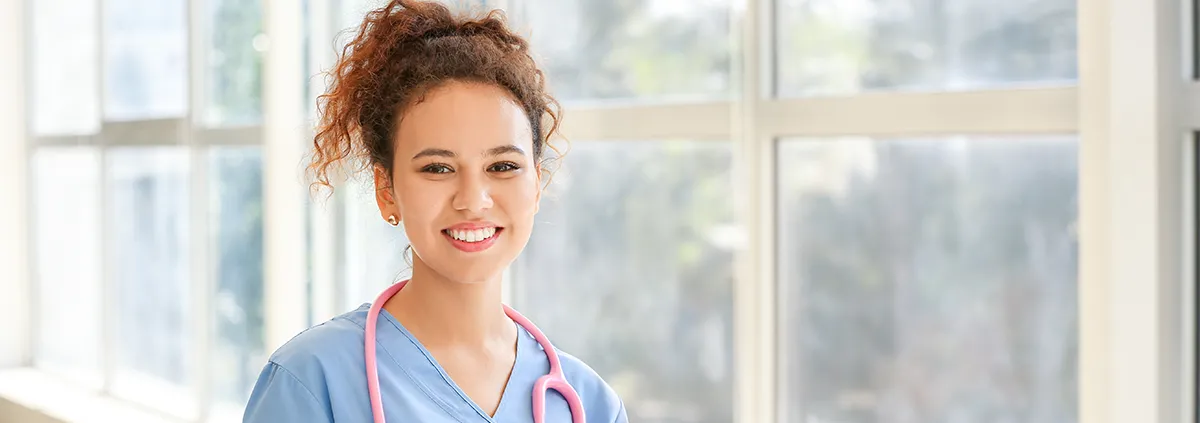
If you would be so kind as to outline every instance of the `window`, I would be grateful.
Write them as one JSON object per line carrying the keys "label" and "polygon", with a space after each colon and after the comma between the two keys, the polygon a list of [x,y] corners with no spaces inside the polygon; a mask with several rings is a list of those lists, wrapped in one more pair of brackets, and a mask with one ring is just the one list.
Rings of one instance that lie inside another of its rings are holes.
{"label": "window", "polygon": [[[743,10],[741,2],[725,0],[452,0],[455,9],[502,5],[530,42],[565,113],[564,134],[575,142],[544,196],[533,238],[510,272],[510,302],[538,323],[559,347],[585,361],[619,392],[633,421],[678,423],[860,421],[896,423],[1000,420],[1054,422],[1078,420],[1076,251],[1078,123],[1076,111],[1023,106],[1072,103],[1078,97],[1075,1],[990,0],[780,0],[755,2],[764,10]],[[73,2],[39,0],[31,4],[30,60],[32,232],[36,366],[113,396],[193,421],[235,420],[270,349],[263,341],[268,312],[264,299],[264,192],[279,183],[261,139],[265,122],[263,53],[287,44],[261,35],[270,14],[261,0],[116,0]],[[314,324],[371,300],[384,286],[406,276],[404,230],[389,226],[378,216],[369,175],[341,186],[325,204],[277,212],[310,215],[311,283],[272,289],[307,289]],[[312,107],[326,68],[368,11],[384,0],[304,1],[307,88]],[[895,104],[911,106],[921,125],[894,125]],[[933,112],[967,104],[952,119]],[[753,49],[762,63],[751,63],[741,55]],[[732,201],[750,190],[753,205]],[[744,105],[756,114],[734,118]]]}
{"label": "window", "polygon": [[1076,2],[1069,0],[1023,0],[999,2],[987,0],[946,1],[940,0],[777,0],[776,18],[778,95],[785,96],[840,95],[871,91],[936,91],[1011,87],[1019,85],[1068,84],[1076,78]]}
{"label": "window", "polygon": [[245,147],[213,147],[209,157],[209,212],[214,273],[211,277],[214,289],[211,312],[215,337],[209,357],[209,368],[221,370],[214,374],[214,406],[244,403],[262,367],[267,353],[263,344],[263,253],[262,156],[260,146]]}
{"label": "window", "polygon": [[[110,150],[105,164],[108,175],[107,225],[109,241],[105,246],[111,268],[116,326],[115,390],[125,397],[141,398],[164,393],[164,389],[185,390],[196,375],[191,373],[188,364],[196,349],[195,336],[187,316],[197,314],[188,292],[191,255],[189,249],[189,155],[182,147],[136,147]],[[170,404],[176,404],[188,394],[178,391]]]}
{"label": "window", "polygon": [[955,137],[918,139],[787,139],[779,144],[779,288],[784,422],[847,421],[929,422],[1009,420],[1046,423],[1077,420],[1076,291],[1077,150],[1073,139],[1060,137]]}
{"label": "window", "polygon": [[32,132],[37,135],[90,134],[99,130],[99,83],[97,28],[97,2],[78,2],[66,0],[28,1],[29,11],[33,16],[30,34],[32,51],[44,53],[31,55],[31,76],[34,95],[31,99]]}
{"label": "window", "polygon": [[104,93],[104,118],[119,121],[183,116],[188,110],[187,75],[188,53],[187,44],[188,24],[186,20],[187,0],[103,0],[103,5]]}
{"label": "window", "polygon": [[565,103],[600,100],[700,100],[723,99],[730,93],[731,44],[729,18],[730,1],[722,0],[601,1],[590,0],[514,0],[512,17],[518,28],[528,35],[533,49],[541,58],[549,82],[556,96]]}
{"label": "window", "polygon": [[33,227],[36,282],[34,294],[37,306],[37,345],[35,349],[36,364],[45,369],[93,387],[101,386],[102,361],[96,351],[101,351],[102,316],[101,253],[100,213],[80,213],[99,209],[101,204],[100,157],[98,149],[86,147],[44,148],[35,151],[32,164],[35,223]]}
{"label": "window", "polygon": [[269,40],[262,34],[262,0],[207,0],[212,10],[211,20],[207,21],[211,49],[207,52],[207,97],[204,121],[211,126],[222,126],[256,124],[260,122],[262,114],[262,61],[261,54],[266,48]]}
{"label": "window", "polygon": [[36,217],[32,226],[37,337],[33,355],[35,366],[93,388],[102,394],[187,420],[228,417],[239,412],[264,361],[262,167],[260,140],[262,108],[262,6],[260,1],[206,0],[201,8],[187,0],[109,0],[76,2],[30,1],[30,59],[33,69],[30,89],[33,159],[30,173]]}
{"label": "window", "polygon": [[731,151],[727,142],[577,142],[543,198],[532,239],[513,269],[515,306],[540,326],[560,349],[577,356],[594,368],[623,397],[631,421],[726,422],[732,420],[732,293],[733,255],[737,240],[732,205],[726,200],[731,191]]}

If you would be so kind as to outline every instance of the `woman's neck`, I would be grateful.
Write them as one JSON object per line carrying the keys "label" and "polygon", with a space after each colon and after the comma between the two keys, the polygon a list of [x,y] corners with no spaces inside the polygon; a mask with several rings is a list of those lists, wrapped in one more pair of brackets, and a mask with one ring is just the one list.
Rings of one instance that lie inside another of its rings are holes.
{"label": "woman's neck", "polygon": [[434,271],[414,257],[413,276],[403,289],[385,303],[384,308],[396,318],[424,345],[431,348],[452,346],[457,347],[489,347],[498,345],[510,345],[516,335],[516,330],[511,320],[505,315],[501,299],[501,279],[500,274],[484,282],[470,283],[449,280]]}

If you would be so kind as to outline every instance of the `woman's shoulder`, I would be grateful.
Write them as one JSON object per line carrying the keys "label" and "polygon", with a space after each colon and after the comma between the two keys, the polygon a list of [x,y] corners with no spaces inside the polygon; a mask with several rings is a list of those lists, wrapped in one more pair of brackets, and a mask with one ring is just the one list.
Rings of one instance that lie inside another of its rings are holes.
{"label": "woman's shoulder", "polygon": [[310,327],[300,332],[272,353],[268,361],[274,364],[292,370],[317,366],[324,368],[363,361],[363,347],[365,328],[366,305]]}
{"label": "woman's shoulder", "polygon": [[579,358],[557,347],[553,347],[558,353],[560,363],[566,378],[586,406],[589,421],[616,422],[627,422],[625,406],[617,393],[601,375],[585,362]]}

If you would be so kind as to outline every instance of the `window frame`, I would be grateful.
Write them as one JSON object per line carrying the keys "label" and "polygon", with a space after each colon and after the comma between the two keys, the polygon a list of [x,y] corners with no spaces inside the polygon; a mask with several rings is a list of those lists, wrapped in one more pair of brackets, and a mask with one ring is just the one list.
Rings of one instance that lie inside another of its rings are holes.
{"label": "window frame", "polygon": [[[777,139],[790,136],[953,134],[970,133],[1079,133],[1081,220],[1079,299],[1080,422],[1095,423],[1154,417],[1155,421],[1195,420],[1196,381],[1178,375],[1195,374],[1196,339],[1196,268],[1183,257],[1196,256],[1195,240],[1178,234],[1195,233],[1195,181],[1183,175],[1195,175],[1195,138],[1179,136],[1200,129],[1200,68],[1196,62],[1197,6],[1189,0],[1114,0],[1078,3],[1080,81],[1075,85],[1060,88],[971,91],[949,93],[861,94],[836,98],[777,99],[769,96],[773,55],[770,0],[739,0],[731,10],[732,38],[742,45],[733,77],[743,90],[730,101],[680,105],[651,104],[567,109],[563,130],[573,138],[591,140],[688,138],[699,140],[734,139],[736,186],[748,188],[738,200],[740,219],[751,243],[737,258],[734,292],[735,340],[735,421],[777,421],[775,287],[774,145]],[[308,188],[297,182],[295,165],[304,155],[304,115],[293,110],[309,101],[295,87],[324,88],[320,80],[305,81],[295,68],[304,65],[302,11],[281,0],[264,0],[264,30],[273,42],[264,59],[263,124],[237,128],[201,128],[196,106],[206,38],[197,32],[205,0],[189,2],[189,116],[178,122],[144,121],[102,125],[99,133],[88,137],[39,137],[30,132],[30,96],[24,96],[30,72],[27,1],[0,2],[0,33],[0,55],[16,58],[16,67],[0,70],[0,90],[19,94],[0,98],[0,130],[17,142],[0,142],[0,185],[20,206],[4,209],[0,227],[17,236],[0,238],[0,260],[18,276],[0,283],[9,298],[33,298],[32,218],[28,159],[41,147],[88,145],[104,149],[122,144],[159,145],[143,138],[109,141],[130,130],[172,135],[158,140],[177,139],[180,126],[189,128],[181,143],[200,164],[192,172],[192,238],[193,248],[191,284],[198,307],[211,305],[205,218],[206,148],[219,145],[262,145],[264,161],[264,273],[265,349],[272,351],[310,322],[306,308],[312,300],[312,320],[320,320],[338,311],[333,304],[337,265],[338,217],[331,206],[314,208],[311,218],[305,217]],[[37,304],[9,300],[0,315],[13,324],[1,331],[0,365],[32,366]],[[330,17],[326,2],[312,1],[310,23]],[[310,276],[303,264],[311,247],[313,297],[299,284]],[[207,339],[211,323],[199,312],[191,326]],[[203,352],[194,356],[195,369],[204,369],[211,340],[202,338]],[[212,388],[201,370],[201,399]],[[488,6],[504,6],[522,0],[488,0]],[[1129,179],[1123,182],[1110,176],[1119,166]],[[111,374],[112,351],[107,351],[105,372]],[[1155,335],[1183,333],[1179,340]],[[1153,275],[1151,284],[1134,275]],[[1134,242],[1115,242],[1128,234]],[[1143,203],[1147,191],[1157,195]]]}
{"label": "window frame", "polygon": [[[213,241],[210,231],[209,157],[212,148],[235,146],[263,146],[262,125],[219,125],[206,122],[207,81],[211,74],[207,61],[210,45],[208,0],[184,0],[187,86],[188,106],[184,116],[114,121],[104,120],[105,90],[104,84],[105,12],[102,0],[90,0],[96,2],[96,68],[99,129],[95,133],[84,135],[35,134],[32,130],[32,94],[27,97],[24,120],[27,143],[24,160],[28,164],[40,148],[87,147],[96,149],[99,162],[98,178],[101,189],[97,210],[103,223],[111,219],[107,202],[111,186],[108,173],[108,153],[112,148],[133,147],[176,147],[186,149],[190,167],[188,174],[188,272],[187,287],[190,312],[186,325],[191,334],[189,345],[194,346],[187,360],[189,383],[183,387],[187,397],[179,399],[185,406],[174,410],[159,409],[135,393],[122,392],[114,386],[117,356],[116,288],[112,267],[112,232],[102,225],[98,229],[102,243],[100,284],[102,293],[101,379],[100,394],[148,411],[160,417],[190,421],[207,421],[217,404],[210,404],[213,397],[213,372],[208,371],[215,330],[213,297],[216,287],[211,268]],[[22,364],[49,374],[55,371],[38,366],[39,306],[34,249],[30,248],[27,254],[29,313],[29,334],[22,346],[24,350]],[[32,25],[22,29],[26,75],[32,75]],[[26,22],[33,22],[27,0],[13,1],[25,9]],[[26,223],[38,218],[26,199]],[[33,247],[37,235],[30,230],[27,237],[28,246]],[[32,177],[25,189],[32,189]]]}

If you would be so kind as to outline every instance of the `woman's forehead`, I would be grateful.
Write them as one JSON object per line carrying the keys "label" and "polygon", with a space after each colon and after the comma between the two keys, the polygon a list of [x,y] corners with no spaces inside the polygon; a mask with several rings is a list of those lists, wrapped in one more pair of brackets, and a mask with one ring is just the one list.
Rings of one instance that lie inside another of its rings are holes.
{"label": "woman's forehead", "polygon": [[532,130],[525,111],[501,88],[486,84],[453,82],[428,91],[422,100],[406,108],[403,112],[396,133],[399,143],[397,150],[420,150],[428,148],[440,148],[462,154],[482,153],[501,145],[515,145],[528,152],[532,139]]}

